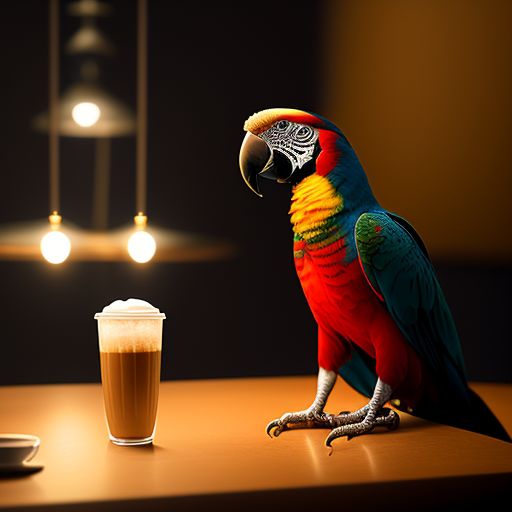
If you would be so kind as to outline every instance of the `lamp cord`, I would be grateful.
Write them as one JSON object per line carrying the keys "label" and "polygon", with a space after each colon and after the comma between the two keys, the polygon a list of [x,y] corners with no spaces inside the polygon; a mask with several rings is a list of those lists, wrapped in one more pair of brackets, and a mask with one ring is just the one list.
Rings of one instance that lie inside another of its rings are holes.
{"label": "lamp cord", "polygon": [[137,47],[137,140],[136,163],[136,204],[137,212],[141,212],[146,213],[147,177],[147,66],[147,0],[138,0]]}
{"label": "lamp cord", "polygon": [[58,0],[50,0],[49,13],[49,171],[50,187],[49,200],[51,212],[58,212],[60,208],[59,195],[59,91],[59,4]]}

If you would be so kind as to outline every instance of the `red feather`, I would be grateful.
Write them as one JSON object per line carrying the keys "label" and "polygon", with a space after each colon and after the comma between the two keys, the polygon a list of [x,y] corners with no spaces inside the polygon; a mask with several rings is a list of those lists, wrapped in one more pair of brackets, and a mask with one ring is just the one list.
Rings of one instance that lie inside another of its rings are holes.
{"label": "red feather", "polygon": [[295,259],[297,272],[310,308],[318,324],[318,364],[327,370],[336,371],[350,358],[354,343],[376,361],[376,374],[395,390],[394,397],[407,401],[419,395],[418,390],[422,387],[425,374],[425,369],[419,357],[407,342],[388,312],[385,306],[369,285],[357,258],[347,265],[343,263],[344,245],[342,239],[336,243],[310,252],[304,242],[295,242],[295,251],[303,251],[303,256]]}

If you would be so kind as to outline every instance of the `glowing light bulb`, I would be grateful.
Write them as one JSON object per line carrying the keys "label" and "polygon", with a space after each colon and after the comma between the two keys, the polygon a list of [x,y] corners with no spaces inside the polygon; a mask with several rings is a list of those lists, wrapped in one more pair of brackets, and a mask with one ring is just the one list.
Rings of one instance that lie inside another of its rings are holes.
{"label": "glowing light bulb", "polygon": [[42,237],[40,244],[40,249],[43,256],[49,263],[55,264],[59,264],[66,260],[70,254],[71,246],[69,238],[59,230],[62,219],[58,212],[53,211],[49,218],[51,230]]}
{"label": "glowing light bulb", "polygon": [[65,261],[69,256],[71,248],[71,244],[69,238],[63,233],[59,231],[51,231],[44,235],[41,241],[40,246],[41,252],[44,258],[50,263],[55,264],[59,264]]}
{"label": "glowing light bulb", "polygon": [[83,127],[89,127],[94,125],[99,119],[101,115],[101,111],[99,107],[94,103],[90,102],[82,102],[75,105],[72,110],[72,117],[75,122],[79,125]]}
{"label": "glowing light bulb", "polygon": [[133,260],[139,263],[146,263],[152,259],[156,251],[156,243],[152,235],[145,231],[141,230],[142,231],[137,231],[130,236],[128,243],[128,250],[129,254]]}

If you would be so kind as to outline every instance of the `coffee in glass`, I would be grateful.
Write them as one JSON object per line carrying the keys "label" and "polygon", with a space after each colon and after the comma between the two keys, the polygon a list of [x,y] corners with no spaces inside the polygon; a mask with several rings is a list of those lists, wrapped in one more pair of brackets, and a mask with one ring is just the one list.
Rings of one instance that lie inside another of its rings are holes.
{"label": "coffee in glass", "polygon": [[166,316],[147,302],[137,299],[129,299],[125,301],[118,300],[105,307],[102,312],[95,315],[98,325],[101,374],[105,408],[110,440],[118,445],[138,445],[152,443],[154,436],[156,422],[160,377],[163,320]]}

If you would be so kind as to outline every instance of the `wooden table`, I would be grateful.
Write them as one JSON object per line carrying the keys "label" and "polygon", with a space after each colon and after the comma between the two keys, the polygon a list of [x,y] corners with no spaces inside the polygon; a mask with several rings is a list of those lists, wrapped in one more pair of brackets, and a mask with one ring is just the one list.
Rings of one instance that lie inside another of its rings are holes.
{"label": "wooden table", "polygon": [[[33,462],[46,465],[42,472],[28,476],[0,480],[0,510],[209,510],[311,510],[323,508],[346,511],[349,506],[362,510],[398,510],[402,508],[422,510],[435,505],[478,501],[485,497],[487,506],[512,488],[512,445],[483,436],[423,421],[401,413],[401,428],[394,432],[378,432],[349,441],[337,440],[331,457],[323,444],[328,430],[315,430],[286,432],[276,439],[269,439],[264,430],[266,423],[286,411],[304,408],[311,402],[316,388],[316,377],[286,377],[219,380],[163,382],[161,388],[157,432],[154,447],[119,447],[108,442],[100,385],[94,384],[0,387],[0,431],[30,433],[41,437],[41,448]],[[475,388],[494,410],[510,432],[512,428],[512,385],[474,384]],[[355,409],[366,401],[339,380],[328,405],[328,411]]]}

